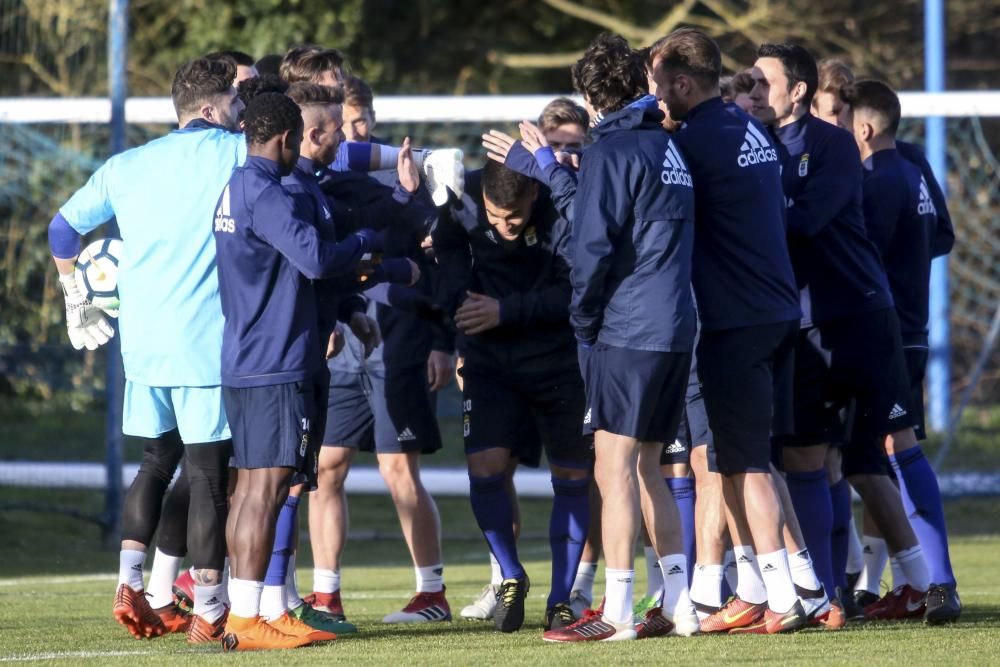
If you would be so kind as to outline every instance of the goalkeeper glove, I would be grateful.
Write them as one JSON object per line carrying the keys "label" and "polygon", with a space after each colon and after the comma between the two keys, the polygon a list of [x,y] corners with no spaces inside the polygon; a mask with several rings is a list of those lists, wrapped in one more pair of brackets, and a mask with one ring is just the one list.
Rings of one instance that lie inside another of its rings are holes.
{"label": "goalkeeper glove", "polygon": [[108,342],[114,335],[114,330],[105,317],[104,313],[87,299],[81,291],[76,281],[74,273],[60,275],[59,280],[65,299],[67,326],[70,341],[74,348],[78,350],[85,348],[89,350],[96,350],[99,346]]}

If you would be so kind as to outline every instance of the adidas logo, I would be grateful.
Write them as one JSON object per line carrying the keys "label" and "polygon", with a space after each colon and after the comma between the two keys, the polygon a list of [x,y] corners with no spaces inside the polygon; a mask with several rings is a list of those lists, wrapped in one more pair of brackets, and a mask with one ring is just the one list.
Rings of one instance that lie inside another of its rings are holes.
{"label": "adidas logo", "polygon": [[667,573],[667,575],[683,574],[684,570],[677,565],[673,565]]}
{"label": "adidas logo", "polygon": [[752,562],[752,559],[746,555],[745,554],[741,554],[737,562],[740,563],[748,563]]}
{"label": "adidas logo", "polygon": [[661,180],[664,185],[679,185],[688,187],[692,187],[692,182],[690,174],[684,160],[676,149],[672,141],[668,140],[668,144],[665,153],[665,158],[662,165],[664,169],[661,174]]}
{"label": "adidas logo", "polygon": [[592,412],[590,408],[588,408],[584,420],[583,424],[591,424]]}
{"label": "adidas logo", "polygon": [[776,571],[777,567],[776,569],[771,563],[767,563],[762,569],[762,573],[772,572]]}
{"label": "adidas logo", "polygon": [[214,595],[211,599],[204,603],[207,605],[216,605],[221,604],[221,601],[215,596]]}
{"label": "adidas logo", "polygon": [[754,126],[752,122],[748,122],[744,142],[740,148],[741,152],[737,160],[740,167],[744,167],[778,161],[777,153],[765,136]]}
{"label": "adidas logo", "polygon": [[406,427],[402,432],[398,434],[397,439],[399,442],[410,441],[416,440],[416,437],[410,428]]}
{"label": "adidas logo", "polygon": [[810,560],[810,555],[808,549],[803,549],[796,554],[801,560],[806,561]]}
{"label": "adidas logo", "polygon": [[436,621],[443,620],[447,617],[450,617],[450,613],[440,607],[435,605],[415,612],[418,615],[429,621]]}
{"label": "adidas logo", "polygon": [[937,212],[930,195],[928,186],[924,177],[921,176],[918,207],[917,208],[919,215],[937,215]]}
{"label": "adidas logo", "polygon": [[678,441],[676,441],[665,448],[665,452],[668,454],[679,454],[685,452],[685,446]]}
{"label": "adidas logo", "polygon": [[889,419],[897,419],[903,417],[907,414],[907,411],[898,404],[895,404],[889,414]]}
{"label": "adidas logo", "polygon": [[439,575],[439,576],[443,574],[443,567],[439,568],[436,568],[433,570],[434,574]]}
{"label": "adidas logo", "polygon": [[863,548],[863,553],[868,554],[873,554],[873,551],[870,545],[865,545]]}
{"label": "adidas logo", "polygon": [[144,569],[143,568],[142,564],[134,564],[131,568],[132,571],[140,572]]}

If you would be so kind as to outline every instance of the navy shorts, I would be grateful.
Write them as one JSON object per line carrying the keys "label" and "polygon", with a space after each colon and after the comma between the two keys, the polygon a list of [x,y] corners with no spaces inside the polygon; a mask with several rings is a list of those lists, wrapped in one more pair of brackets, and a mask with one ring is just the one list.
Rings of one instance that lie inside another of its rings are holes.
{"label": "navy shorts", "polygon": [[798,320],[777,323],[702,333],[697,352],[705,404],[713,437],[714,462],[710,456],[710,465],[713,470],[726,475],[748,472],[766,472],[770,470],[773,434],[790,430],[789,394],[793,377],[794,351],[799,324]]}
{"label": "navy shorts", "polygon": [[[794,434],[780,439],[782,446],[805,446],[853,440],[858,433],[869,433],[872,440],[881,440],[885,435],[916,425],[915,414],[910,408],[911,390],[895,309],[887,308],[820,324],[800,331],[796,350],[795,373]],[[851,419],[844,420],[844,413],[850,413]]]}
{"label": "navy shorts", "polygon": [[326,429],[322,441],[324,446],[340,446],[357,448],[363,451],[382,453],[398,453],[411,452],[432,453],[443,447],[433,399],[428,385],[425,365],[415,365],[383,374],[375,372],[351,373],[333,373],[330,381]]}
{"label": "navy shorts", "polygon": [[[873,475],[889,475],[891,470],[888,458],[884,451],[884,434],[873,431],[871,419],[858,418],[854,420],[850,441],[843,451],[842,467],[844,476],[864,474]],[[927,345],[913,345],[903,349],[910,389],[908,406],[914,423],[913,429],[918,440],[925,440],[923,383],[928,353]]]}
{"label": "navy shorts", "polygon": [[584,432],[602,430],[613,434],[635,438],[642,442],[670,443],[675,441],[683,410],[692,354],[628,349],[597,343],[585,355],[585,363],[587,399],[584,420]]}
{"label": "navy shorts", "polygon": [[467,359],[460,372],[463,378],[463,431],[466,454],[494,448],[505,448],[524,465],[538,467],[543,446],[549,463],[564,467],[589,469],[593,462],[593,441],[581,433],[580,425],[584,410],[585,394],[579,371],[575,366],[548,373],[527,373],[490,368],[479,369]]}
{"label": "navy shorts", "polygon": [[325,396],[326,373],[322,373],[310,380],[268,386],[243,388],[223,387],[223,398],[233,437],[233,466],[238,469],[274,468],[281,467],[291,468],[297,473],[292,484],[314,481],[316,469],[316,444],[322,423],[321,403]]}
{"label": "navy shorts", "polygon": [[693,354],[685,401],[685,407],[683,412],[675,441],[666,445],[661,456],[661,465],[682,464],[689,464],[691,450],[701,446],[712,448],[712,436],[705,407],[702,390],[697,368],[697,357]]}

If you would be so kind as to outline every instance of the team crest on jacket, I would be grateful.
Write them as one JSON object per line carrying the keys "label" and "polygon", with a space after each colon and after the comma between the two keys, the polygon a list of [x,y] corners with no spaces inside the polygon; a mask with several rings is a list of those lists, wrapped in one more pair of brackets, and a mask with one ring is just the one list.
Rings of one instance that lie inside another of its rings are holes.
{"label": "team crest on jacket", "polygon": [[677,151],[672,141],[668,140],[668,144],[665,153],[665,158],[663,162],[663,170],[661,174],[661,180],[664,185],[679,185],[692,187],[692,182],[691,177],[684,160]]}
{"label": "team crest on jacket", "polygon": [[525,230],[524,235],[525,244],[528,246],[533,246],[537,244],[537,235],[536,231],[534,227],[530,227]]}
{"label": "team crest on jacket", "polygon": [[798,169],[798,175],[803,178],[808,175],[809,153],[804,153],[801,157],[799,162]]}
{"label": "team crest on jacket", "polygon": [[738,158],[738,166],[744,167],[771,162],[778,162],[777,152],[771,145],[766,136],[755,127],[752,122],[748,122],[744,141],[740,149],[740,154]]}

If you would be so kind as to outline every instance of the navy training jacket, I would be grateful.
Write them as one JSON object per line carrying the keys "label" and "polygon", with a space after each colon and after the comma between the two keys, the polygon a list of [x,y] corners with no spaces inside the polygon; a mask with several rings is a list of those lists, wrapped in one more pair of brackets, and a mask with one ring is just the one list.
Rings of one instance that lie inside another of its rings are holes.
{"label": "navy training jacket", "polygon": [[694,231],[694,195],[691,176],[683,155],[661,126],[662,112],[648,105],[633,105],[604,117],[591,133],[596,141],[584,150],[574,206],[571,276],[573,293],[570,314],[576,337],[585,346],[599,341],[614,347],[652,351],[691,352],[695,330],[695,315],[690,285]]}

